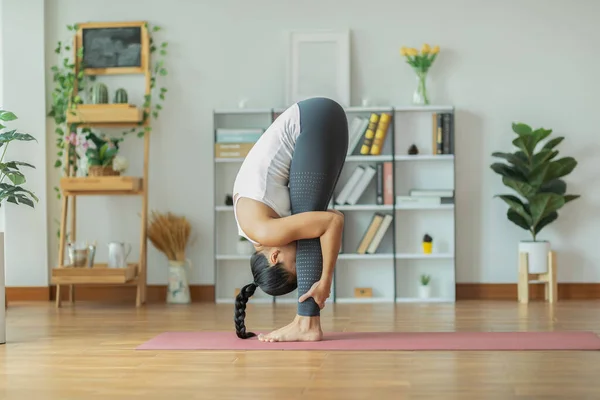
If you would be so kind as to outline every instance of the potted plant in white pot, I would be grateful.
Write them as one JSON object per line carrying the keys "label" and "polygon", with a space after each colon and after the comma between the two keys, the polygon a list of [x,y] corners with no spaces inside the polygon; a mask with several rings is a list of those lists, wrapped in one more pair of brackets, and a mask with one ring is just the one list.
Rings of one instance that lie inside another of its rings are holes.
{"label": "potted plant in white pot", "polygon": [[419,295],[420,299],[426,299],[430,298],[431,294],[431,285],[430,287],[431,276],[426,274],[422,274],[420,278]]}
{"label": "potted plant in white pot", "polygon": [[[572,157],[555,158],[560,154],[555,148],[563,141],[564,137],[549,138],[553,130],[541,128],[534,130],[529,126],[523,123],[512,123],[512,130],[517,136],[512,142],[518,149],[513,153],[494,152],[492,156],[507,161],[493,163],[490,168],[502,177],[503,184],[514,191],[517,195],[511,194],[496,195],[508,204],[507,219],[531,234],[531,240],[522,240],[519,244],[519,253],[528,253],[529,272],[537,274],[547,272],[548,264],[548,254],[552,247],[548,240],[539,240],[538,236],[542,229],[547,226],[558,218],[558,210],[567,203],[580,197],[579,195],[567,194],[567,184],[562,178],[571,173],[577,165],[577,161]],[[544,139],[549,139],[538,149]]]}
{"label": "potted plant in white pot", "polygon": [[[36,168],[32,165],[24,162],[16,161],[5,161],[5,156],[10,143],[14,141],[32,141],[36,139],[29,134],[17,132],[15,129],[1,132],[0,135],[0,205],[5,202],[17,205],[23,204],[33,208],[38,199],[34,193],[21,186],[26,183],[26,178],[21,169],[22,167]],[[2,259],[0,261],[0,344],[5,344],[6,340],[6,332],[5,315],[6,303],[4,259],[4,232],[0,232],[0,242]],[[13,121],[17,119],[16,115],[10,111],[0,110],[0,129],[6,128],[3,123]]]}

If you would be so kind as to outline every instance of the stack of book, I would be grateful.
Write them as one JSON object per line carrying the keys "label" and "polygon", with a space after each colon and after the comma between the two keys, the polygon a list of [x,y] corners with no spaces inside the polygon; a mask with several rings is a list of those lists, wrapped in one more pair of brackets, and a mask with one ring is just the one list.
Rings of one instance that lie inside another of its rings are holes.
{"label": "stack of book", "polygon": [[432,137],[432,144],[433,154],[454,154],[454,136],[453,113],[432,113],[432,124],[433,128]]}
{"label": "stack of book", "polygon": [[396,196],[396,204],[398,208],[402,208],[404,206],[425,205],[427,206],[449,204],[454,204],[454,190],[436,189],[411,189],[408,196]]}
{"label": "stack of book", "polygon": [[364,193],[374,177],[376,181],[376,204],[381,205],[393,205],[393,179],[392,162],[381,162],[374,165],[361,165],[357,166],[344,186],[335,199],[336,205],[355,205]]}
{"label": "stack of book", "polygon": [[215,154],[215,158],[242,158],[246,157],[248,153],[264,132],[264,129],[217,129],[216,133]]}
{"label": "stack of book", "polygon": [[372,113],[369,118],[361,117],[355,117],[349,125],[349,143],[347,155],[381,155],[382,151],[392,118],[390,114],[384,113],[380,114]]}
{"label": "stack of book", "polygon": [[393,219],[393,216],[389,214],[374,213],[373,217],[362,238],[358,246],[357,251],[358,254],[375,254],[381,242]]}

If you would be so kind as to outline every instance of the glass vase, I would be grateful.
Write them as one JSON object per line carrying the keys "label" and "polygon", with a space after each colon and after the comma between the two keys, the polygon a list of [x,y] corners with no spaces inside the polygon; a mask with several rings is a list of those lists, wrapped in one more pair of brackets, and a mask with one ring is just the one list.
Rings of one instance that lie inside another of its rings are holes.
{"label": "glass vase", "polygon": [[427,92],[427,72],[417,72],[417,86],[413,95],[413,104],[418,105],[430,105],[429,98]]}

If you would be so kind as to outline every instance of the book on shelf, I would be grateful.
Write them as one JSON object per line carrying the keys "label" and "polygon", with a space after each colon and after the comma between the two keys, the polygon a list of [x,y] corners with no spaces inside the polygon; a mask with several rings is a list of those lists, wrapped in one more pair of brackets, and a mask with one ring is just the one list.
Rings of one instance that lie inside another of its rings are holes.
{"label": "book on shelf", "polygon": [[454,204],[454,190],[436,189],[411,189],[408,196],[396,196],[396,203],[399,208],[406,205],[431,205]]}
{"label": "book on shelf", "polygon": [[374,213],[370,223],[367,228],[362,237],[357,249],[357,254],[374,254],[377,250],[381,242],[393,219],[393,215],[378,213]]}
{"label": "book on shelf", "polygon": [[242,158],[246,157],[254,145],[254,143],[215,143],[215,158]]}
{"label": "book on shelf", "polygon": [[335,199],[336,205],[356,205],[359,200],[373,179],[374,177],[376,181],[376,205],[393,205],[393,174],[392,161],[389,162],[382,162],[376,163],[374,167],[370,165],[366,166],[357,166]]}
{"label": "book on shelf", "polygon": [[387,113],[371,113],[369,118],[361,117],[355,117],[349,125],[349,142],[347,155],[381,155],[392,119],[392,115]]}
{"label": "book on shelf", "polygon": [[216,143],[256,143],[261,136],[264,132],[264,130],[259,128],[257,129],[232,129],[220,128],[216,130]]}
{"label": "book on shelf", "polygon": [[434,113],[432,115],[432,154],[440,155],[447,154],[454,154],[454,113]]}

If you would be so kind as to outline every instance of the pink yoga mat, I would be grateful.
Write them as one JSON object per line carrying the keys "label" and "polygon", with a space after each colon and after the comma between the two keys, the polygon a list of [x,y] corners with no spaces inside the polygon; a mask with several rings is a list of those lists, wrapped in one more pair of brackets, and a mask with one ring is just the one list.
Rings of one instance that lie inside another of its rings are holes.
{"label": "pink yoga mat", "polygon": [[571,331],[555,332],[385,332],[332,332],[324,334],[324,340],[319,342],[299,342],[265,343],[258,341],[256,337],[243,340],[237,338],[234,332],[200,331],[202,332],[166,332],[139,346],[136,350],[298,350],[337,351],[413,350],[600,350],[600,338],[592,332],[575,332]]}

